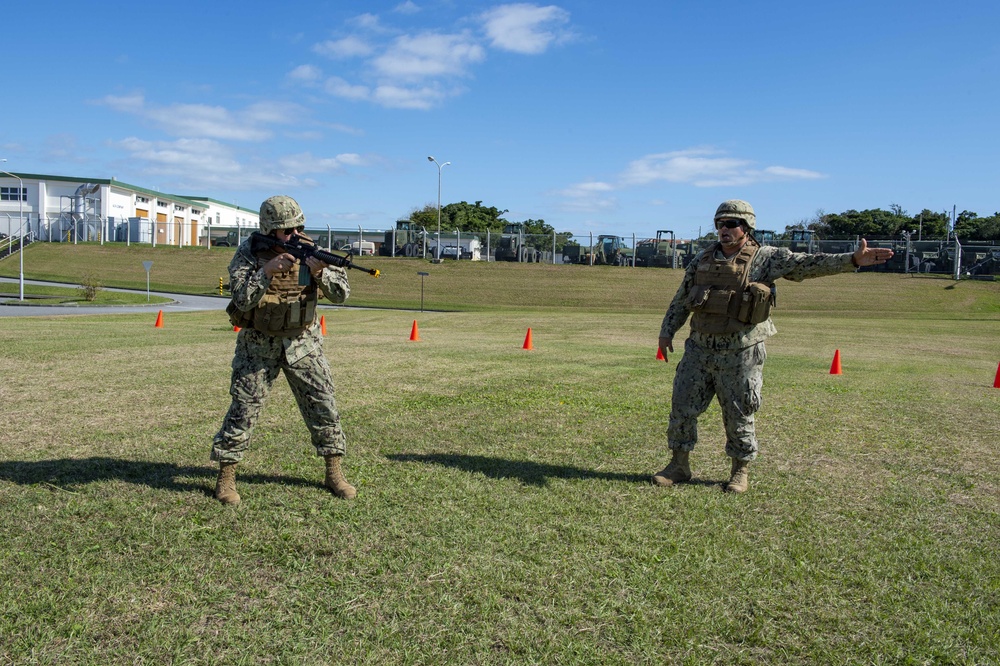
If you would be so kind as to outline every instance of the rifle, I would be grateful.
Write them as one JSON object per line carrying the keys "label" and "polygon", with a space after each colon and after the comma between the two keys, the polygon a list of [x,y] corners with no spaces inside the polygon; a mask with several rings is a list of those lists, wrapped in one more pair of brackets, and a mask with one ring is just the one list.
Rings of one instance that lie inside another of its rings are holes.
{"label": "rifle", "polygon": [[251,235],[251,250],[255,251],[261,248],[279,248],[303,262],[309,257],[313,257],[330,265],[364,271],[373,277],[379,277],[380,273],[379,269],[369,269],[352,262],[353,252],[334,251],[330,252],[322,250],[314,244],[300,236],[294,235],[285,241],[280,241],[274,237],[254,231]]}

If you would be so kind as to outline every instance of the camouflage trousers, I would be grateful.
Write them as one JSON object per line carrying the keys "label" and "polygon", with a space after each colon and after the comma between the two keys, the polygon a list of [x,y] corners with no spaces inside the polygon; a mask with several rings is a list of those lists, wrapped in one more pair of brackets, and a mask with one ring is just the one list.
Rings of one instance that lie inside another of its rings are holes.
{"label": "camouflage trousers", "polygon": [[685,352],[677,368],[673,385],[672,405],[668,429],[668,443],[671,450],[692,451],[698,441],[697,419],[709,406],[713,398],[717,398],[721,408],[726,434],[726,454],[731,457],[749,461],[756,457],[758,450],[753,414],[760,408],[763,379],[762,370],[766,355],[765,347],[763,342],[741,349],[712,350],[699,346],[689,339],[685,342]]}
{"label": "camouflage trousers", "polygon": [[254,427],[279,372],[283,371],[311,437],[318,455],[344,454],[346,450],[346,439],[342,430],[335,399],[335,389],[329,365],[320,347],[293,364],[286,363],[283,353],[277,358],[267,358],[252,354],[238,346],[234,357],[230,392],[232,401],[221,428],[214,437],[211,455],[213,461],[238,462],[249,448]]}

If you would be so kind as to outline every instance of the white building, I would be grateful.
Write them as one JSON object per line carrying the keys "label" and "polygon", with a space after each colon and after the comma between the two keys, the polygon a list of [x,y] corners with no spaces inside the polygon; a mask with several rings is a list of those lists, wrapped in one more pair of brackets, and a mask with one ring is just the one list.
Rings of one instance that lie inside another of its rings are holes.
{"label": "white building", "polygon": [[212,238],[225,238],[231,230],[236,237],[245,236],[258,228],[258,211],[206,197],[169,194],[121,182],[115,179],[86,178],[20,173],[0,173],[0,232],[19,237],[23,219],[25,235],[41,240],[58,241],[128,241],[181,246],[208,245]]}

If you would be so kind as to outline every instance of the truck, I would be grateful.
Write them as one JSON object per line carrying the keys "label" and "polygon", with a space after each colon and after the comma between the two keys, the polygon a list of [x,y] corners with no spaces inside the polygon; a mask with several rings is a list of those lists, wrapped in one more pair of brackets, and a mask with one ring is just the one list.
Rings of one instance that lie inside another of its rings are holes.
{"label": "truck", "polygon": [[592,248],[576,244],[566,244],[563,249],[563,263],[623,266],[632,264],[633,250],[625,245],[624,238],[616,235],[599,235]]}
{"label": "truck", "polygon": [[675,234],[672,230],[657,230],[655,239],[645,239],[636,243],[635,254],[635,262],[637,266],[676,268],[680,266],[680,262],[677,253]]}
{"label": "truck", "polygon": [[505,225],[503,233],[497,242],[495,257],[497,261],[522,262],[540,262],[542,253],[536,248],[525,243],[524,227],[522,223],[510,223]]}
{"label": "truck", "polygon": [[397,220],[395,228],[385,231],[385,238],[378,251],[381,256],[410,257],[422,257],[426,254],[428,233],[424,227],[408,220]]}

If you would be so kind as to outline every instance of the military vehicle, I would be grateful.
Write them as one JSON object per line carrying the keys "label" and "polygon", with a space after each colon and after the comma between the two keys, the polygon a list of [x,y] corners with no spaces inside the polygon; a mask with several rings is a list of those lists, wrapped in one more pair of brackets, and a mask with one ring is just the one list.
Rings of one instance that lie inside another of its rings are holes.
{"label": "military vehicle", "polygon": [[427,243],[427,231],[424,227],[408,220],[400,220],[396,222],[395,229],[386,230],[384,241],[379,248],[378,253],[382,256],[411,257],[423,257],[426,251]]}
{"label": "military vehicle", "polygon": [[570,244],[565,245],[563,249],[563,262],[568,263],[623,266],[632,264],[633,250],[625,245],[624,238],[613,235],[599,235],[592,249],[582,245]]}
{"label": "military vehicle", "polygon": [[542,253],[536,248],[525,243],[524,225],[520,223],[509,223],[504,228],[503,235],[498,239],[494,258],[498,261],[521,262],[540,262]]}
{"label": "military vehicle", "polygon": [[681,266],[677,257],[675,233],[671,230],[657,230],[655,239],[645,239],[637,243],[635,250],[635,262],[637,266],[641,266],[675,268]]}

